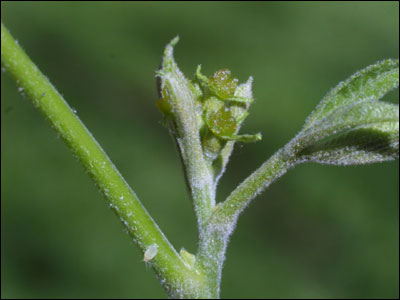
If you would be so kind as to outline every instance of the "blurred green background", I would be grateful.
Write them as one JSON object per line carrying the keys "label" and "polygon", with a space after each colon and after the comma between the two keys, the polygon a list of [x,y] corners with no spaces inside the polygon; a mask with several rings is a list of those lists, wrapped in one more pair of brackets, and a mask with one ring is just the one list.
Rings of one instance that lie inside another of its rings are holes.
{"label": "blurred green background", "polygon": [[[160,121],[161,116],[156,107],[155,71],[159,65],[164,46],[178,33],[181,39],[175,52],[177,62],[187,76],[191,77],[200,62],[206,75],[226,66],[242,81],[254,75],[254,102],[242,133],[262,132],[263,140],[255,144],[237,145],[228,169],[219,186],[218,199],[223,200],[236,185],[299,131],[305,119],[328,90],[358,70],[384,58],[399,58],[399,5],[394,2],[193,2],[189,3],[161,2],[57,2],[1,2],[2,20],[33,60],[64,96],[109,155],[176,248],[184,247],[192,253],[196,248],[196,230],[194,216],[186,191],[179,160],[171,139]],[[222,298],[397,298],[399,294],[399,207],[398,165],[397,161],[378,165],[341,167],[307,164],[296,167],[255,200],[241,217],[228,249],[222,282]],[[63,143],[33,106],[18,93],[15,83],[2,71],[1,85],[1,298],[165,298],[164,293],[152,271],[141,262],[142,256],[91,181]],[[397,90],[385,98],[398,103]]]}

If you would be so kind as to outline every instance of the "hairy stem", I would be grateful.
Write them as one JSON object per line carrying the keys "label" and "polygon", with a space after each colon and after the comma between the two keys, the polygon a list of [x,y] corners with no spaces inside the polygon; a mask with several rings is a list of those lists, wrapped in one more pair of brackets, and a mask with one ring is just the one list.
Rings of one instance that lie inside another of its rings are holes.
{"label": "hairy stem", "polygon": [[276,153],[238,186],[223,203],[219,205],[210,219],[200,239],[198,255],[198,262],[206,273],[211,289],[216,291],[219,294],[220,283],[225,254],[229,239],[236,225],[237,220],[240,214],[253,198],[267,188],[273,182],[284,174],[291,167],[295,165],[295,159],[291,159],[288,151],[289,143],[288,146],[280,150]]}
{"label": "hairy stem", "polygon": [[1,62],[6,71],[16,80],[19,89],[46,118],[54,129],[64,141],[101,191],[137,245],[144,251],[151,245],[157,244],[158,248],[157,255],[151,260],[151,264],[160,278],[163,285],[169,294],[179,297],[208,297],[208,289],[204,284],[204,277],[199,271],[195,272],[186,266],[181,258],[142,205],[137,196],[129,186],[91,134],[58,92],[25,53],[2,23],[1,28]]}
{"label": "hairy stem", "polygon": [[296,160],[291,157],[285,147],[277,152],[239,185],[217,209],[211,219],[210,223],[222,225],[228,229],[234,227],[239,215],[250,202],[253,198],[262,192],[273,182],[284,174],[285,174],[287,170],[295,165]]}
{"label": "hairy stem", "polygon": [[173,54],[174,47],[180,38],[175,37],[166,47],[161,68],[158,73],[161,82],[160,87],[160,94],[164,94],[165,99],[171,107],[174,117],[170,120],[170,129],[179,147],[181,158],[185,172],[185,175],[191,196],[198,223],[200,233],[204,225],[210,216],[215,203],[215,191],[213,188],[212,177],[205,162],[202,146],[199,134],[199,126],[194,106],[195,98],[191,89],[188,81],[178,67],[174,59]]}

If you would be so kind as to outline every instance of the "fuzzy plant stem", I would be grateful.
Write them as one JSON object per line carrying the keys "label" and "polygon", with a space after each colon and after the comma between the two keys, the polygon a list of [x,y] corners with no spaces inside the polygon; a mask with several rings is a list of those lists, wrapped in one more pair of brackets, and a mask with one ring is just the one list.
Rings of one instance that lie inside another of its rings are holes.
{"label": "fuzzy plant stem", "polygon": [[173,120],[169,120],[171,133],[176,137],[176,141],[180,150],[180,154],[185,172],[186,181],[189,188],[198,223],[198,227],[200,235],[206,222],[210,216],[215,203],[215,189],[213,189],[212,177],[205,162],[202,146],[198,132],[199,128],[196,119],[193,90],[192,92],[187,81],[183,74],[179,69],[173,58],[173,48],[180,38],[176,37],[165,49],[163,61],[157,76],[161,77],[160,91],[161,95],[166,90],[165,95],[168,99],[174,116]]}
{"label": "fuzzy plant stem", "polygon": [[142,205],[137,196],[129,186],[94,138],[71,108],[48,80],[26,54],[2,23],[1,28],[1,62],[6,71],[13,77],[18,86],[18,91],[24,94],[45,117],[70,149],[103,194],[135,242],[143,252],[152,245],[157,244],[157,255],[151,260],[151,264],[168,293],[170,297],[210,297],[203,275],[199,270],[195,272],[186,266],[181,257],[169,242],[160,229]]}
{"label": "fuzzy plant stem", "polygon": [[236,226],[237,220],[240,214],[250,202],[255,197],[268,187],[272,183],[284,174],[290,168],[295,165],[295,160],[285,151],[286,147],[277,152],[237,187],[224,202],[218,205],[214,213],[210,219],[203,234],[200,239],[200,243],[198,255],[199,263],[207,273],[207,277],[212,287],[219,295],[219,289],[223,265],[225,258],[225,254],[229,238]]}

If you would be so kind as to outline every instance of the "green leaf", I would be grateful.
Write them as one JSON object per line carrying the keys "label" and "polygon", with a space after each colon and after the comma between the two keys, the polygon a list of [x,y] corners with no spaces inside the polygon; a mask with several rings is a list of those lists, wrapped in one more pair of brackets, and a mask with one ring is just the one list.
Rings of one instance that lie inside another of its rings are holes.
{"label": "green leaf", "polygon": [[348,105],[336,110],[325,118],[300,134],[295,140],[297,141],[295,148],[302,150],[297,151],[299,157],[303,160],[329,164],[344,165],[372,163],[395,159],[399,157],[399,106],[395,104],[376,101],[365,101],[356,103],[352,105]]}
{"label": "green leaf", "polygon": [[399,157],[399,108],[398,104],[387,103],[379,101],[387,92],[398,86],[399,80],[398,60],[385,60],[368,67],[358,72],[332,90],[322,101],[308,119],[302,130],[289,144],[286,149],[289,155],[294,153],[296,161],[311,161],[328,164],[344,165],[372,163],[395,159]]}
{"label": "green leaf", "polygon": [[370,66],[356,73],[345,81],[340,83],[328,93],[308,118],[304,127],[304,130],[312,126],[317,120],[318,122],[338,108],[357,102],[364,101],[379,100],[388,92],[398,86],[399,82],[399,60],[387,59]]}

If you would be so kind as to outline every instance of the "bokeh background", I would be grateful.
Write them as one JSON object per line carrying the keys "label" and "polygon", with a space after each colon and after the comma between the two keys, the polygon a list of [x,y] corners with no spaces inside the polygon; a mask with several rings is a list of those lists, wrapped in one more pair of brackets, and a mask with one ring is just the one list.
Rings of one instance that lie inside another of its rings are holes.
{"label": "bokeh background", "polygon": [[[299,131],[305,119],[328,90],[358,70],[384,58],[399,58],[399,5],[394,2],[180,2],[56,2],[1,2],[2,20],[33,60],[64,96],[109,155],[176,248],[184,247],[192,253],[196,248],[196,231],[194,215],[187,194],[177,153],[156,107],[155,71],[159,65],[164,46],[178,33],[181,39],[175,52],[177,62],[187,76],[191,77],[200,62],[206,75],[226,66],[242,81],[254,75],[254,103],[242,132],[250,133],[261,132],[264,140],[255,144],[237,145],[226,174],[219,185],[218,200],[223,200],[235,186]],[[290,171],[254,201],[241,217],[228,249],[222,282],[222,298],[397,298],[399,294],[399,207],[398,165],[397,161],[377,165],[342,167],[303,164]],[[14,82],[2,71],[1,79],[1,298],[166,298],[152,271],[141,261],[143,257],[80,165],[31,103],[20,95]],[[399,102],[397,91],[386,96],[386,101]]]}

